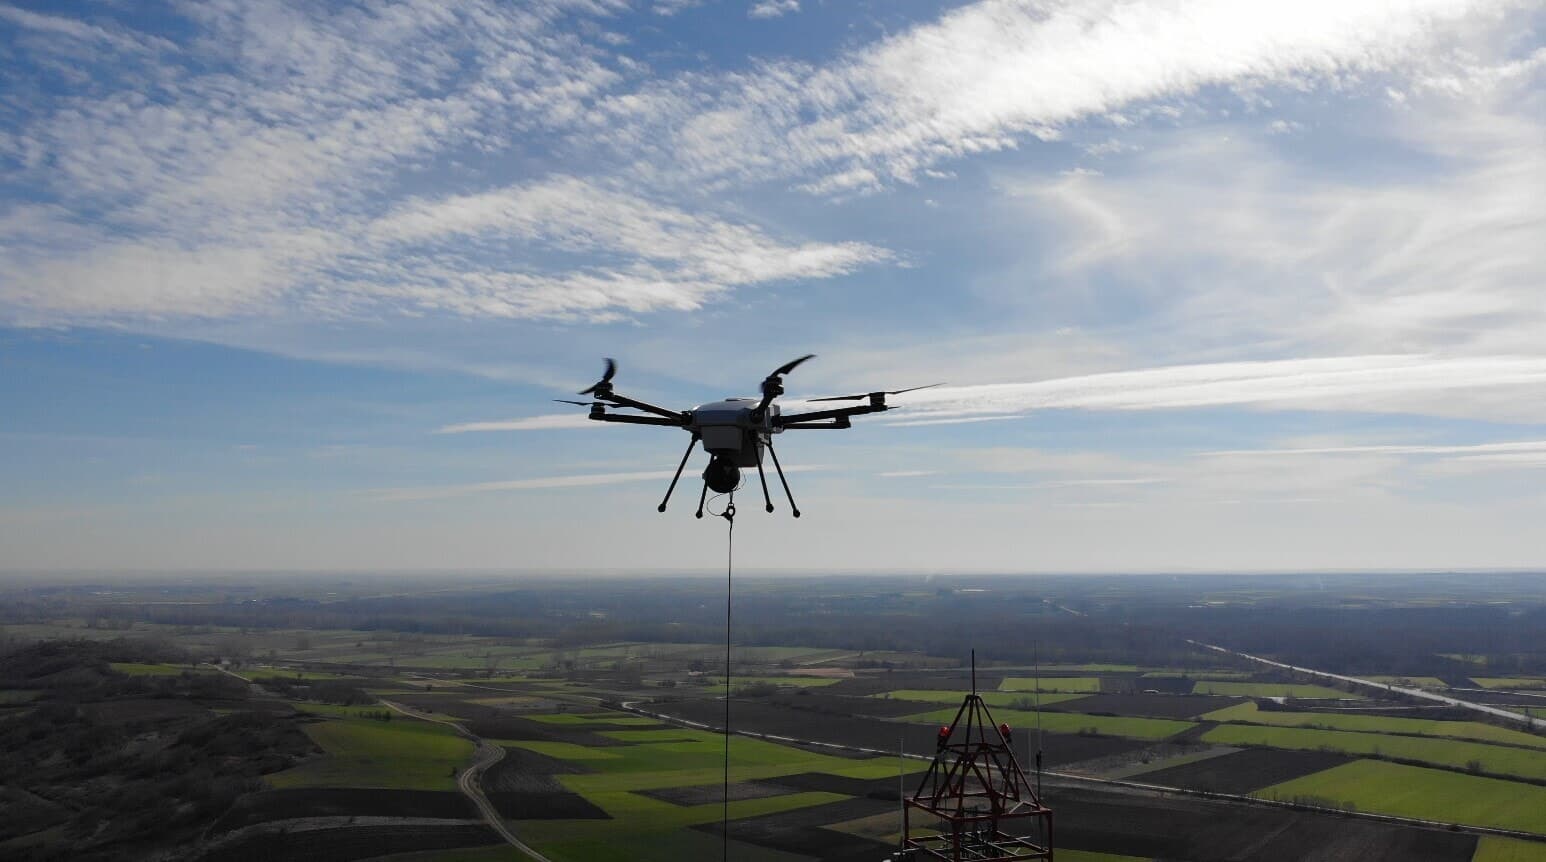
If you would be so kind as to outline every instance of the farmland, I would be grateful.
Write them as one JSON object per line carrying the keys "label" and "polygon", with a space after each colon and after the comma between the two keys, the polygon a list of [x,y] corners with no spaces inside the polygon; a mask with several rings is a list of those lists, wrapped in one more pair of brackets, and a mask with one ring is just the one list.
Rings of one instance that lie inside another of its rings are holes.
{"label": "farmland", "polygon": [[[1089,733],[1147,740],[1160,740],[1194,728],[1194,723],[1173,720],[1120,716],[1107,716],[1045,711],[1039,713],[1012,709],[994,710],[994,718],[1021,728],[1030,729],[1039,727],[1047,732],[1076,734]],[[954,707],[906,716],[906,721],[936,724],[950,722],[958,712]]]}
{"label": "farmland", "polygon": [[1194,686],[1193,693],[1217,695],[1271,698],[1315,699],[1336,699],[1361,698],[1360,694],[1346,692],[1314,684],[1274,683],[1261,683],[1200,680]]}
{"label": "farmland", "polygon": [[1300,728],[1239,725],[1222,725],[1204,734],[1203,741],[1226,745],[1255,745],[1298,750],[1325,750],[1419,762],[1452,768],[1546,780],[1546,751],[1508,747],[1456,740]]}
{"label": "farmland", "polygon": [[1311,713],[1262,710],[1252,701],[1205,714],[1204,719],[1221,722],[1238,722],[1285,727],[1302,727],[1359,732],[1441,737],[1546,749],[1546,737],[1512,729],[1471,721],[1430,720],[1340,713]]}
{"label": "farmland", "polygon": [[1266,798],[1286,800],[1303,799],[1333,800],[1354,805],[1359,810],[1452,823],[1487,826],[1546,834],[1546,788],[1432,769],[1360,759],[1329,770],[1269,787],[1255,794]]}
{"label": "farmland", "polygon": [[[1404,608],[1458,620],[1448,648],[1426,643],[1374,665],[1336,668],[1440,689],[1508,679],[1489,696],[1521,712],[1542,707],[1503,689],[1546,676],[1521,615],[1446,609],[1442,582],[1425,582],[1417,599],[1377,599],[1381,588],[1366,582],[1337,599],[1272,588],[1273,579],[1183,580],[1000,579],[974,591],[876,588],[876,582],[753,582],[737,612],[750,642],[732,649],[732,728],[731,749],[728,826],[734,859],[878,861],[895,840],[899,767],[908,793],[973,681],[960,642],[977,647],[976,683],[1028,768],[1033,750],[1045,756],[1048,793],[1058,817],[1059,859],[1098,862],[1155,858],[1287,860],[1389,858],[1529,860],[1536,846],[1408,825],[1262,807],[1103,784],[1107,781],[1312,801],[1408,816],[1453,809],[1472,823],[1532,829],[1542,787],[1509,779],[1546,780],[1546,738],[1374,691],[1361,698],[1301,677],[1199,652],[1185,638],[1203,635],[1245,650],[1337,666],[1322,650],[1330,619],[1343,639],[1386,625],[1407,633]],[[721,835],[724,735],[722,608],[702,599],[702,582],[661,580],[646,587],[607,580],[496,587],[444,593],[296,581],[282,600],[195,595],[198,601],[168,602],[162,585],[143,606],[122,598],[72,616],[70,598],[5,626],[0,643],[89,643],[73,666],[40,656],[33,671],[0,678],[0,719],[56,742],[15,744],[8,775],[33,776],[37,757],[83,745],[60,702],[106,738],[125,740],[152,729],[170,741],[189,728],[207,758],[234,757],[226,739],[250,721],[258,745],[243,773],[165,841],[200,842],[206,860],[325,853],[335,858],[484,862],[515,858],[457,784],[474,759],[474,743],[440,720],[456,722],[502,756],[476,782],[508,827],[557,862],[718,857]],[[25,859],[24,841],[55,842],[62,831],[13,832],[70,815],[0,789],[12,833],[0,833],[0,855]],[[150,833],[126,827],[101,839],[131,857]],[[1347,628],[1341,620],[1366,604],[1375,608],[1367,626]],[[928,618],[933,624],[904,634],[896,619]],[[188,778],[150,785],[175,798]],[[1485,665],[1446,658],[1494,650]],[[148,771],[179,761],[150,752]],[[1439,802],[1393,790],[1415,784]],[[144,817],[124,824],[157,824],[170,808]],[[382,699],[437,721],[394,713]],[[88,688],[60,697],[78,679]]]}

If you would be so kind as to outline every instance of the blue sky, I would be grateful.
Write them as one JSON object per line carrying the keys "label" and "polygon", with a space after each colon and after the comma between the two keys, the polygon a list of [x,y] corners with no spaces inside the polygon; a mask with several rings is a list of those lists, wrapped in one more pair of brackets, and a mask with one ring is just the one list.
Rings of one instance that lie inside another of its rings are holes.
{"label": "blue sky", "polygon": [[786,435],[780,448],[805,519],[743,507],[742,562],[752,568],[1054,571],[1509,567],[1540,565],[1546,458],[1546,18],[1538,4],[1460,0],[1306,2],[882,2],[626,0],[375,3],[0,3],[0,568],[703,570],[721,559],[719,527],[691,519],[691,487],[664,517],[653,509],[686,440],[679,432],[592,424],[552,402],[594,381],[604,355],[620,359],[620,390],[679,407],[744,393],[787,358],[819,354],[788,379],[791,399],[947,381],[840,435]]}

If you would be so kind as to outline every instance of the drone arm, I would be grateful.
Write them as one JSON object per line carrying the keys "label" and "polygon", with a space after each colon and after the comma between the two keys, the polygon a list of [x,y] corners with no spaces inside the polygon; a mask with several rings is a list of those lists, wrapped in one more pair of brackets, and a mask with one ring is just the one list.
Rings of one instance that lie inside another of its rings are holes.
{"label": "drone arm", "polygon": [[652,425],[676,427],[684,427],[684,423],[678,416],[669,419],[650,416],[640,416],[624,414],[593,413],[588,418],[599,421],[631,424]]}
{"label": "drone arm", "polygon": [[837,430],[846,429],[852,427],[850,422],[845,417],[829,422],[803,422],[790,425],[784,425],[780,426],[782,430],[815,430],[820,429]]}
{"label": "drone arm", "polygon": [[785,429],[807,423],[823,420],[830,419],[846,422],[847,417],[877,412],[882,412],[891,408],[887,406],[864,405],[858,406],[816,411],[804,413],[780,415],[776,421],[779,426]]}
{"label": "drone arm", "polygon": [[633,408],[672,420],[669,424],[684,425],[682,413],[678,411],[674,411],[607,391],[605,394],[598,393],[596,397],[619,406]]}

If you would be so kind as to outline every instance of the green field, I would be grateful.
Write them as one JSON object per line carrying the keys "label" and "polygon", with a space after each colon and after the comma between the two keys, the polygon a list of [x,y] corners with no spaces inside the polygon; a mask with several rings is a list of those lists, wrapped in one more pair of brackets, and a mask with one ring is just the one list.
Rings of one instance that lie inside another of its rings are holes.
{"label": "green field", "polygon": [[608,727],[636,725],[649,726],[659,724],[657,719],[623,713],[590,714],[570,713],[527,715],[527,719],[541,723],[572,726],[585,726]]}
{"label": "green field", "polygon": [[1371,760],[1360,760],[1257,791],[1254,795],[1272,799],[1290,800],[1300,796],[1348,802],[1365,811],[1451,823],[1503,828],[1546,834],[1546,787]]}
{"label": "green field", "polygon": [[1435,677],[1420,676],[1416,677],[1390,676],[1369,676],[1369,680],[1400,687],[1432,689],[1443,689],[1448,687],[1443,681]]}
{"label": "green field", "polygon": [[1546,688],[1546,679],[1532,678],[1471,677],[1472,681],[1483,688],[1492,689],[1506,689],[1529,690]]}
{"label": "green field", "polygon": [[[720,839],[686,828],[720,819],[722,806],[717,802],[683,807],[640,795],[637,791],[674,787],[717,786],[722,779],[725,736],[706,732],[671,728],[667,729],[605,731],[606,735],[629,745],[602,748],[538,741],[512,741],[506,743],[564,759],[580,760],[591,773],[560,776],[563,785],[606,810],[613,820],[578,823],[559,821],[523,821],[520,834],[557,862],[621,862],[634,859],[667,861],[688,858],[718,858]],[[895,778],[899,765],[893,758],[855,759],[810,752],[756,739],[731,736],[730,781],[741,782],[807,772],[820,772],[857,778]],[[738,819],[844,800],[842,795],[817,792],[800,792],[730,803],[730,817]],[[758,862],[794,862],[795,857],[745,844],[732,848],[732,858]],[[906,761],[909,773],[927,767],[921,761]]]}
{"label": "green field", "polygon": [[1284,683],[1233,682],[1225,681],[1198,681],[1193,688],[1193,694],[1206,694],[1254,697],[1283,697],[1307,699],[1338,699],[1361,698],[1362,695],[1345,692],[1339,690],[1312,684]]}
{"label": "green field", "polygon": [[[842,678],[832,677],[794,676],[734,676],[731,681],[736,688],[744,685],[765,684],[787,687],[812,688],[828,686],[839,682]],[[710,686],[724,687],[724,677],[713,677],[708,679]]]}
{"label": "green field", "polygon": [[527,862],[528,857],[508,844],[500,844],[493,846],[407,853],[376,857],[376,862]]}
{"label": "green field", "polygon": [[999,690],[1009,692],[1032,692],[1038,690],[1045,692],[1062,692],[1097,693],[1101,691],[1101,682],[1099,677],[1045,677],[1038,679],[1031,677],[1007,677],[1000,683]]}
{"label": "green field", "polygon": [[1480,837],[1477,848],[1470,862],[1546,862],[1546,842],[1538,842],[1485,835]]}
{"label": "green field", "polygon": [[[982,699],[990,708],[1006,708],[1013,704],[1025,701],[1038,699],[1042,705],[1049,705],[1081,698],[1087,696],[1082,693],[1044,693],[1038,694],[1034,692],[1004,692],[980,692]],[[880,700],[887,698],[927,703],[960,704],[964,698],[964,694],[958,691],[940,690],[898,690],[869,696]]]}
{"label": "green field", "polygon": [[[1164,739],[1196,726],[1191,722],[1151,718],[1102,716],[1073,713],[1042,711],[1040,715],[1040,728],[1051,733],[1071,733],[1092,732],[1100,734],[1150,740]],[[1033,729],[1037,727],[1037,712],[1011,709],[998,709],[993,712],[994,718],[1015,728]],[[901,720],[913,723],[945,724],[954,719],[958,708],[948,708],[908,716]]]}
{"label": "green field", "polygon": [[1507,744],[1546,749],[1546,737],[1477,722],[1445,721],[1350,714],[1263,711],[1253,702],[1246,702],[1202,715],[1202,719],[1223,722],[1236,721],[1283,727],[1317,727],[1325,729],[1372,733],[1407,734]]}
{"label": "green field", "polygon": [[285,668],[263,668],[259,669],[243,671],[242,675],[256,681],[267,679],[279,679],[308,681],[331,680],[350,678],[359,679],[358,675],[352,676],[343,674],[328,672],[296,670]]}
{"label": "green field", "polygon": [[125,662],[111,662],[110,667],[117,672],[132,676],[179,676],[186,672],[215,672],[211,669],[205,668],[201,669],[186,665],[133,663]]}
{"label": "green field", "polygon": [[457,784],[453,773],[468,763],[474,748],[471,742],[457,735],[450,726],[395,716],[389,721],[365,718],[336,718],[305,725],[305,732],[325,751],[327,756],[266,777],[275,788],[314,787],[357,787],[399,789],[454,790]]}
{"label": "green field", "polygon": [[1436,738],[1411,737],[1290,727],[1269,727],[1231,724],[1218,726],[1204,734],[1203,741],[1222,745],[1254,745],[1297,750],[1328,750],[1416,761],[1463,770],[1475,762],[1483,772],[1546,780],[1546,751],[1505,747],[1474,742]]}

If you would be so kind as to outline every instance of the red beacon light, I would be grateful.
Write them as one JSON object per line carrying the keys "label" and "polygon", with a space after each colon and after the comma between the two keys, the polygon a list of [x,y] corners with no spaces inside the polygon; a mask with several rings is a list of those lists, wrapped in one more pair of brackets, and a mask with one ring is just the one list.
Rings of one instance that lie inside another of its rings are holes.
{"label": "red beacon light", "polygon": [[1003,737],[1007,740],[1011,737],[1011,727],[1006,723],[1001,723],[998,729]]}

